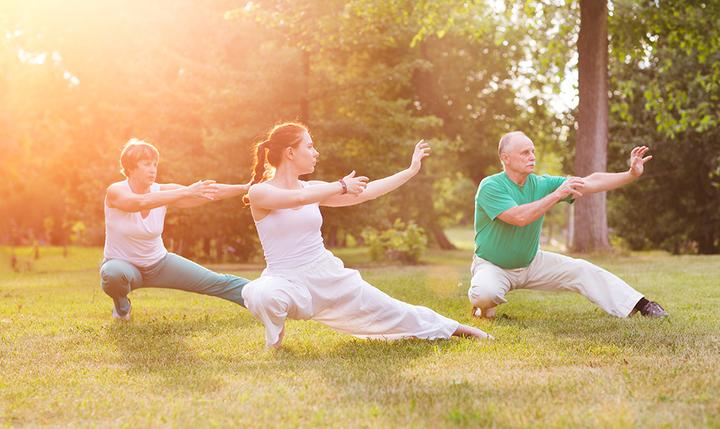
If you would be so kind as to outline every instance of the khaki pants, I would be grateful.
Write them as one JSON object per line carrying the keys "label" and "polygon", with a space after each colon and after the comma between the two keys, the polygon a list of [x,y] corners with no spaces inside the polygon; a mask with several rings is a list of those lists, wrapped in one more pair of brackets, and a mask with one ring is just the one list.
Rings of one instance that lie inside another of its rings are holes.
{"label": "khaki pants", "polygon": [[521,289],[552,291],[570,291],[579,293],[611,315],[618,317],[627,317],[643,295],[634,289],[618,277],[607,271],[582,259],[577,259],[550,252],[539,251],[528,267],[516,269],[503,269],[481,258],[474,256],[471,270],[472,278],[468,296],[472,305],[484,309],[507,302],[505,296],[510,290]]}

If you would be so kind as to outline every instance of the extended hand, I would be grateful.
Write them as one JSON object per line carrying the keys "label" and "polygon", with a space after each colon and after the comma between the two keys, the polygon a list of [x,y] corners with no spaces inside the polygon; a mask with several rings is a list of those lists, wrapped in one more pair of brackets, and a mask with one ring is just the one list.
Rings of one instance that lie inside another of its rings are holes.
{"label": "extended hand", "polygon": [[579,177],[569,177],[562,185],[555,190],[555,191],[561,200],[566,198],[571,195],[575,198],[583,197],[583,195],[581,191],[584,186],[584,180]]}
{"label": "extended hand", "polygon": [[217,187],[214,186],[215,182],[214,180],[200,180],[187,187],[189,194],[189,196],[202,198],[210,200],[214,200],[216,195],[218,191]]}
{"label": "extended hand", "polygon": [[344,181],[347,187],[347,193],[350,194],[357,195],[363,192],[367,186],[369,180],[366,176],[361,176],[355,177],[355,171],[353,171],[342,179]]}
{"label": "extended hand", "polygon": [[415,146],[410,167],[410,170],[416,173],[420,170],[422,163],[422,159],[430,155],[431,151],[430,144],[421,139]]}
{"label": "extended hand", "polygon": [[631,152],[630,163],[630,174],[635,178],[639,177],[643,174],[644,170],[644,163],[652,159],[652,156],[644,156],[649,150],[648,146],[634,147]]}

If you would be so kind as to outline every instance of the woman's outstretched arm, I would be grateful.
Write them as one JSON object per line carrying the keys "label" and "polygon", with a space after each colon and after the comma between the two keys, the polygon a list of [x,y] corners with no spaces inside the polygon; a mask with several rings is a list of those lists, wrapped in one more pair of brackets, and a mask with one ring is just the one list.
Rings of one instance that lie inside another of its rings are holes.
{"label": "woman's outstretched arm", "polygon": [[[250,205],[254,207],[271,210],[297,207],[320,202],[328,198],[333,195],[339,195],[345,192],[351,195],[359,194],[363,192],[367,184],[368,178],[363,176],[355,177],[354,171],[339,181],[330,183],[324,182],[320,184],[299,189],[282,189],[265,182],[256,184],[251,186],[249,192]],[[341,183],[344,182],[345,186]]]}
{"label": "woman's outstretched arm", "polygon": [[136,212],[173,204],[183,199],[192,198],[208,200],[212,200],[218,191],[211,187],[215,182],[211,180],[199,181],[189,186],[183,186],[173,189],[163,189],[161,184],[161,191],[142,194],[135,193],[123,186],[116,184],[110,185],[107,189],[106,198],[106,202],[109,207],[119,209],[128,212]]}
{"label": "woman's outstretched arm", "polygon": [[[338,207],[356,205],[377,198],[394,190],[406,183],[419,172],[422,164],[422,159],[430,155],[431,151],[430,144],[421,139],[415,146],[410,166],[406,169],[387,177],[369,182],[366,189],[360,194],[354,195],[333,195],[320,201],[322,206]],[[309,184],[316,186],[327,183],[320,181],[313,181]]]}
{"label": "woman's outstretched arm", "polygon": [[[209,199],[200,197],[189,197],[183,198],[171,204],[173,207],[182,208],[188,208],[200,206],[212,201],[217,201],[231,198],[243,195],[247,192],[250,186],[249,184],[221,184],[215,183],[211,185],[216,192],[214,195],[213,199]],[[173,190],[183,188],[183,185],[175,184],[161,184],[161,190]]]}

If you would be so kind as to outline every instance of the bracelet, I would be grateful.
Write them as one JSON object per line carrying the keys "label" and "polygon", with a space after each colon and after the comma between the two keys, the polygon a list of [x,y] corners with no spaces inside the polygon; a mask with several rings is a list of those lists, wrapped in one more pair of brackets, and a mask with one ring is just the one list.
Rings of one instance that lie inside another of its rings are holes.
{"label": "bracelet", "polygon": [[341,194],[346,194],[347,192],[347,186],[343,179],[340,179],[339,182],[340,183],[342,187],[342,191]]}

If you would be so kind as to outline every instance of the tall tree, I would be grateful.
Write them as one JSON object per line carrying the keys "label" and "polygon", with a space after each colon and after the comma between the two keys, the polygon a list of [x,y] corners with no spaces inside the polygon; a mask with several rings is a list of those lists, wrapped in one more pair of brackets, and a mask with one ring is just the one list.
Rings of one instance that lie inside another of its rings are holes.
{"label": "tall tree", "polygon": [[[597,171],[605,171],[607,166],[608,116],[608,13],[606,0],[580,0],[581,21],[578,42],[579,109],[575,159],[575,174],[582,177]],[[608,235],[605,192],[579,198],[575,205],[573,250],[581,252],[610,250]]]}

